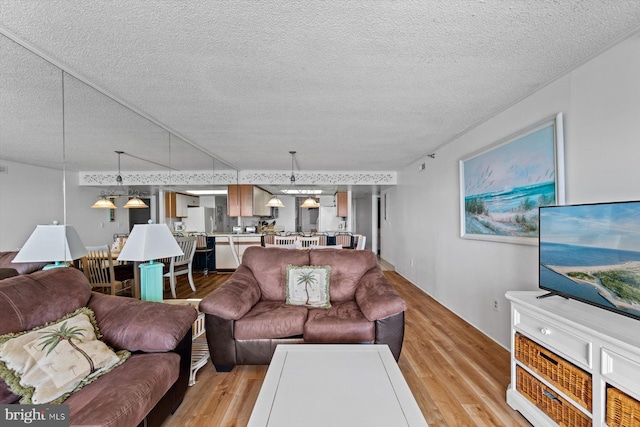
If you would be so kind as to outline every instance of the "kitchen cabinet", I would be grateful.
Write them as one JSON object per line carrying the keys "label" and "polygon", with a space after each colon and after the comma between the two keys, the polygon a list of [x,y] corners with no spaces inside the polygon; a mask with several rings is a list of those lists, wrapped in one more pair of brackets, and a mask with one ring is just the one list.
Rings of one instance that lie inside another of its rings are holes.
{"label": "kitchen cabinet", "polygon": [[336,198],[337,216],[340,217],[347,217],[348,215],[348,193],[346,192],[337,192],[336,194]]}
{"label": "kitchen cabinet", "polygon": [[176,218],[183,218],[188,216],[188,207],[195,207],[199,206],[199,197],[175,192],[170,192],[165,194],[165,208],[167,217]]}
{"label": "kitchen cabinet", "polygon": [[[236,269],[235,262],[230,249],[228,235],[217,235],[215,243],[216,263],[216,270],[232,270]],[[257,234],[241,234],[237,235],[232,235],[232,242],[239,257],[240,262],[246,249],[251,246],[261,246],[261,235]]]}
{"label": "kitchen cabinet", "polygon": [[245,216],[243,217],[254,216],[270,216],[270,208],[265,206],[271,196],[272,195],[259,187],[246,184],[241,185],[229,185],[227,197],[228,216],[232,217]]}
{"label": "kitchen cabinet", "polygon": [[507,391],[507,404],[522,414],[534,427],[558,425],[612,427],[634,425],[621,420],[633,418],[633,412],[640,411],[640,339],[638,335],[638,320],[616,314],[578,301],[555,296],[543,299],[537,299],[544,291],[524,291],[520,292],[509,292],[505,295],[511,302],[511,383]]}

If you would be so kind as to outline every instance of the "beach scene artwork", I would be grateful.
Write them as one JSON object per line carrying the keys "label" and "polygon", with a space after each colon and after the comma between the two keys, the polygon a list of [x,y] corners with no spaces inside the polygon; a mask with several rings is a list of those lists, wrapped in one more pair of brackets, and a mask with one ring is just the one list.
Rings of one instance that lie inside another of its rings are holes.
{"label": "beach scene artwork", "polygon": [[540,286],[550,291],[572,296],[582,300],[640,318],[640,202],[628,202],[593,205],[565,206],[540,210]]}
{"label": "beach scene artwork", "polygon": [[519,238],[531,238],[531,244],[537,244],[538,230],[538,210],[540,206],[554,205],[558,202],[556,159],[556,135],[555,122],[543,127],[467,160],[461,162],[461,183],[463,194],[463,210],[462,237],[499,236]]}

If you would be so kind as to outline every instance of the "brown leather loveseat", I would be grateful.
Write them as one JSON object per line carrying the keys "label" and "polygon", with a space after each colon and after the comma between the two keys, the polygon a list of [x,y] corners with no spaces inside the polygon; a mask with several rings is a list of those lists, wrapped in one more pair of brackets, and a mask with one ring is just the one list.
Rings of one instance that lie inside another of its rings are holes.
{"label": "brown leather loveseat", "polygon": [[[276,346],[281,343],[366,343],[387,344],[397,361],[400,355],[404,333],[404,314],[406,304],[383,274],[373,253],[369,251],[326,249],[297,250],[268,247],[247,247],[242,259],[242,263],[225,283],[202,300],[199,307],[205,314],[206,335],[212,361],[218,371],[228,371],[236,364],[269,364]],[[330,266],[330,308],[318,308],[286,304],[286,289],[287,265],[300,266]]]}
{"label": "brown leather loveseat", "polygon": [[[59,268],[11,277],[0,281],[0,335],[26,331],[57,320],[82,307],[87,307],[93,311],[104,342],[115,351],[128,350],[132,355],[123,363],[71,395],[61,403],[69,405],[70,425],[111,426],[159,426],[181,403],[188,386],[191,358],[191,327],[198,314],[193,307],[147,302],[92,292],[84,273],[74,268]],[[4,381],[0,378],[0,404],[18,403],[19,399]]]}

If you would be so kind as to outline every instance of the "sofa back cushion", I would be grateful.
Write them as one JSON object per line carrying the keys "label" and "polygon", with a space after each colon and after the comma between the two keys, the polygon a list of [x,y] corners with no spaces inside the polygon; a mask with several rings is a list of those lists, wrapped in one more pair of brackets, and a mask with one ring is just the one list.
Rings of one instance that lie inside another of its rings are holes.
{"label": "sofa back cushion", "polygon": [[360,280],[367,272],[373,268],[379,268],[376,256],[373,252],[350,250],[315,249],[309,251],[309,261],[310,265],[327,265],[331,266],[330,286],[330,300],[338,302],[352,300],[355,298],[355,292]]}
{"label": "sofa back cushion", "polygon": [[75,268],[68,267],[35,272],[31,274],[12,277],[0,281],[0,335],[28,330],[46,323],[54,321],[72,312],[81,307],[86,306],[91,294],[90,287],[84,274]]}
{"label": "sofa back cushion", "polygon": [[270,247],[251,246],[244,251],[242,259],[242,264],[246,266],[251,270],[259,285],[262,295],[262,300],[266,300],[285,301],[286,268],[289,264],[297,266],[309,265],[309,250],[286,249]]}
{"label": "sofa back cushion", "polygon": [[45,262],[36,262],[18,263],[14,263],[13,260],[18,252],[16,251],[11,251],[7,252],[0,252],[0,268],[11,268],[16,270],[20,274],[28,274],[40,270],[49,263]]}

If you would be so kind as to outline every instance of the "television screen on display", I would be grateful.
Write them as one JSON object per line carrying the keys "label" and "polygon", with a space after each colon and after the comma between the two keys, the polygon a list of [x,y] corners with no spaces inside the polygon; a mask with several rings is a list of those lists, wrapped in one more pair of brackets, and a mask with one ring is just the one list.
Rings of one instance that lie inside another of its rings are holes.
{"label": "television screen on display", "polygon": [[552,293],[571,298],[634,318],[640,319],[640,201],[539,207],[539,287]]}

